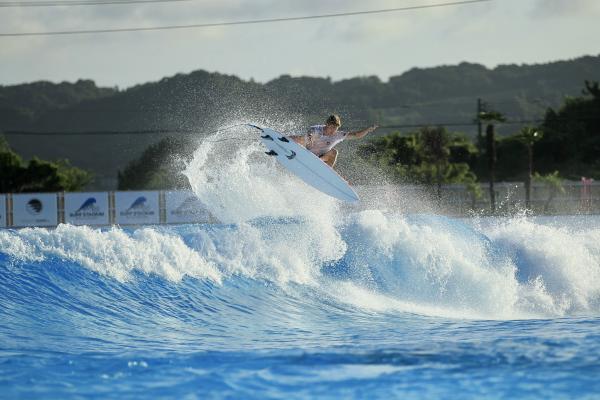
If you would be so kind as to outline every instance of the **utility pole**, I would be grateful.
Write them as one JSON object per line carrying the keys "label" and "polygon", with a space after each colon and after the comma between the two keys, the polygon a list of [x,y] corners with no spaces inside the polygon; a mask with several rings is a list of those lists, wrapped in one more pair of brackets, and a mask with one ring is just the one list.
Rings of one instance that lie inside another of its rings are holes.
{"label": "utility pole", "polygon": [[495,194],[495,190],[494,186],[495,182],[495,170],[497,158],[496,157],[496,152],[495,133],[493,124],[488,124],[486,131],[486,137],[489,177],[489,187],[490,203],[491,213],[494,214],[496,209]]}
{"label": "utility pole", "polygon": [[533,172],[533,148],[534,144],[542,138],[543,132],[538,130],[537,128],[529,127],[524,127],[521,131],[519,138],[520,141],[525,144],[527,149],[528,159],[528,174],[526,178],[525,187],[526,192],[525,203],[527,209],[529,209],[531,205],[531,188]]}
{"label": "utility pole", "polygon": [[483,143],[483,137],[481,137],[480,152],[484,149],[488,160],[489,185],[490,199],[490,206],[492,214],[495,213],[496,207],[495,190],[494,186],[495,180],[495,170],[497,158],[496,151],[496,143],[494,122],[505,122],[505,117],[499,112],[495,111],[487,104],[478,99],[478,113],[477,120],[479,128],[479,135],[481,135],[481,122],[485,120],[488,124],[486,130],[486,144]]}
{"label": "utility pole", "polygon": [[477,143],[480,150],[483,148],[482,125],[481,116],[483,112],[483,103],[481,98],[477,98],[477,110],[476,119],[478,126],[478,130]]}

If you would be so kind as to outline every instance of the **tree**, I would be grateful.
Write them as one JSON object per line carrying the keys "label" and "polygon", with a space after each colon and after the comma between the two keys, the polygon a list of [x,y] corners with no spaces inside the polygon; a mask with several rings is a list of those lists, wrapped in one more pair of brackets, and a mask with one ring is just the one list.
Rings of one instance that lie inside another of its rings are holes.
{"label": "tree", "polygon": [[0,192],[8,193],[66,191],[75,191],[80,190],[92,180],[92,175],[88,172],[71,166],[67,160],[60,160],[56,162],[41,160],[35,157],[26,164],[21,157],[10,149],[4,140],[0,137],[0,172]]}
{"label": "tree", "polygon": [[420,130],[418,138],[419,146],[419,152],[424,162],[434,167],[435,181],[437,185],[437,194],[438,202],[441,202],[441,188],[443,181],[444,170],[447,169],[450,153],[449,145],[450,139],[448,134],[445,128],[439,127],[432,128],[430,127],[425,127]]}
{"label": "tree", "polygon": [[437,186],[437,196],[439,201],[441,195],[441,185],[451,183],[461,183],[465,184],[476,200],[481,195],[476,176],[472,171],[469,166],[476,158],[477,151],[474,145],[463,135],[448,132],[442,127],[425,127],[418,131],[403,135],[399,132],[373,138],[359,147],[358,154],[364,159],[386,171],[394,178],[399,181],[409,181],[423,183]]}
{"label": "tree", "polygon": [[589,176],[597,179],[600,178],[600,131],[600,90],[598,82],[592,82],[586,81],[582,97],[567,98],[564,103],[558,110],[548,109],[543,123],[540,127],[545,136],[536,145],[537,152],[536,163],[540,172],[547,172],[559,169],[567,178],[578,179],[582,176]]}
{"label": "tree", "polygon": [[544,185],[548,190],[548,196],[544,205],[544,212],[547,213],[549,212],[550,205],[552,201],[558,193],[565,193],[565,190],[563,186],[563,179],[559,175],[559,171],[553,171],[555,172],[545,175],[541,175],[536,172],[533,176],[533,179],[544,184]]}
{"label": "tree", "polygon": [[130,162],[124,170],[118,172],[118,186],[119,190],[128,190],[151,189],[157,190],[187,188],[189,184],[184,176],[180,173],[181,169],[181,163],[177,160],[189,158],[194,149],[190,137],[180,137],[178,138],[168,138],[149,146],[139,158]]}
{"label": "tree", "polygon": [[0,171],[3,171],[0,174],[0,193],[17,192],[16,188],[20,180],[20,176],[23,162],[20,156],[11,151],[3,137],[0,137]]}

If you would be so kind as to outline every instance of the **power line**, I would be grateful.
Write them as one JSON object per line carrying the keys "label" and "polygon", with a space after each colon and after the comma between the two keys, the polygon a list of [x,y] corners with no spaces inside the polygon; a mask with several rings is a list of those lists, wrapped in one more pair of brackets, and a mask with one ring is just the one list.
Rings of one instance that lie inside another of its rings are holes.
{"label": "power line", "polygon": [[72,131],[62,132],[40,131],[9,130],[0,132],[1,134],[8,135],[31,136],[49,136],[53,135],[64,136],[85,136],[108,135],[140,135],[185,133],[189,134],[198,132],[198,130],[186,129],[150,129],[146,130],[140,130],[118,131],[113,130],[97,131]]}
{"label": "power line", "polygon": [[414,6],[385,9],[326,14],[295,17],[286,17],[266,19],[225,22],[185,25],[177,25],[153,27],[143,27],[125,28],[63,31],[37,32],[9,33],[0,33],[0,37],[14,37],[37,36],[88,34],[109,33],[147,31],[185,29],[218,27],[269,23],[332,18],[352,16],[377,14],[424,9],[463,5],[494,1],[492,0],[467,0],[460,1]]}
{"label": "power line", "polygon": [[193,1],[191,0],[98,0],[86,1],[82,0],[68,1],[57,0],[55,1],[16,1],[0,2],[0,8],[17,7],[43,7],[66,6],[84,6],[107,5],[137,4],[138,3],[165,3],[176,2]]}
{"label": "power line", "polygon": [[[84,136],[107,135],[130,135],[185,134],[195,134],[202,133],[200,129],[186,129],[176,128],[168,129],[153,129],[137,130],[119,131],[115,130],[85,131],[69,131],[65,132],[49,131],[34,131],[12,130],[0,131],[0,135],[37,136],[50,136],[54,135],[61,136]],[[466,121],[462,122],[427,122],[411,124],[403,124],[379,125],[379,129],[390,129],[419,128],[427,126],[477,126],[477,122],[473,121]],[[496,126],[509,125],[540,124],[546,120],[543,119],[524,119],[520,120],[512,120],[494,123]],[[206,135],[219,132],[246,125],[247,124],[240,124],[204,133]],[[592,120],[598,120],[600,117],[596,116],[580,117],[574,119],[579,121]],[[574,118],[557,118],[557,120],[571,121]]]}
{"label": "power line", "polygon": [[[7,135],[32,136],[50,136],[54,135],[61,136],[84,136],[107,135],[140,135],[163,134],[196,134],[202,131],[199,129],[150,129],[146,130],[140,130],[118,131],[114,130],[98,131],[71,131],[65,132],[33,131],[7,130],[0,133]],[[382,125],[378,128],[385,129],[419,128],[426,126],[475,126],[477,122],[468,122],[426,122],[418,124],[404,124]],[[517,120],[498,123],[495,125],[528,124],[544,122],[543,120]],[[216,131],[206,133],[209,134],[227,129],[221,129]],[[243,124],[234,126],[235,127],[243,125]]]}

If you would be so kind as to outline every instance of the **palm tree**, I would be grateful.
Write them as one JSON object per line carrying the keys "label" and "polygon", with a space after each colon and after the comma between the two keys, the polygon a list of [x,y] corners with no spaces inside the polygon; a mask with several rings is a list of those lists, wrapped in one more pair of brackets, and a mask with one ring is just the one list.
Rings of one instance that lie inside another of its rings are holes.
{"label": "palm tree", "polygon": [[545,202],[544,207],[544,212],[547,213],[550,211],[550,205],[555,196],[560,193],[563,194],[566,192],[563,186],[563,179],[559,175],[558,170],[543,176],[539,175],[537,172],[533,175],[533,179],[544,184],[548,190],[548,196]]}

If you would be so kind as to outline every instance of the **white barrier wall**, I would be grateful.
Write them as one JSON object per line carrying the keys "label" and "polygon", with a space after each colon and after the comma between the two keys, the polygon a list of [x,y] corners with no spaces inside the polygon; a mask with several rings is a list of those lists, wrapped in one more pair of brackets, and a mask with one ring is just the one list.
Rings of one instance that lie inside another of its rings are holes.
{"label": "white barrier wall", "polygon": [[13,208],[13,226],[19,227],[36,226],[53,226],[57,225],[58,219],[57,196],[55,193],[50,194],[46,193],[42,194],[36,193],[29,193],[25,194],[16,194],[12,196]]}
{"label": "white barrier wall", "polygon": [[210,215],[203,203],[198,198],[192,191],[170,191],[165,193],[166,223],[202,223],[209,222],[210,218]]}
{"label": "white barrier wall", "polygon": [[75,225],[107,225],[110,223],[109,216],[109,197],[107,192],[92,192],[88,193],[66,193],[64,196],[64,222]]}
{"label": "white barrier wall", "polygon": [[0,194],[0,227],[6,227],[7,225],[7,213],[6,200],[6,196],[2,194]]}
{"label": "white barrier wall", "polygon": [[123,225],[152,224],[157,224],[160,222],[159,199],[159,193],[155,191],[141,191],[137,192],[115,192],[115,223]]}

